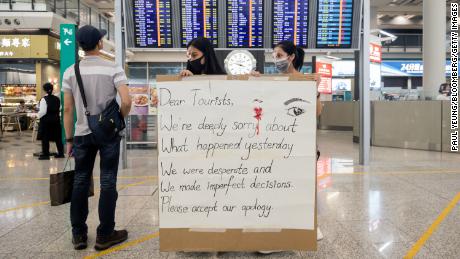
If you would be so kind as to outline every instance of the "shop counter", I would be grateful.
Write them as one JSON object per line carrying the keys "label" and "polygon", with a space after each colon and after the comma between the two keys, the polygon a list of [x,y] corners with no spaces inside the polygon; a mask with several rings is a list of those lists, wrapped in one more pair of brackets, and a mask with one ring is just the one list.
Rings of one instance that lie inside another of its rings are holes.
{"label": "shop counter", "polygon": [[356,102],[350,101],[322,101],[323,107],[319,122],[320,129],[331,130],[352,130],[353,128],[354,110],[354,106]]}
{"label": "shop counter", "polygon": [[438,101],[396,101],[392,102],[386,101],[375,101],[372,105],[373,116],[372,117],[372,142],[374,146],[404,148],[437,151],[441,151],[442,102]]}
{"label": "shop counter", "polygon": [[[424,150],[450,152],[450,135],[452,131],[450,129],[450,101],[373,101],[371,104],[371,145],[375,146],[386,147],[404,148]],[[355,102],[353,120],[353,142],[359,143],[359,102]]]}

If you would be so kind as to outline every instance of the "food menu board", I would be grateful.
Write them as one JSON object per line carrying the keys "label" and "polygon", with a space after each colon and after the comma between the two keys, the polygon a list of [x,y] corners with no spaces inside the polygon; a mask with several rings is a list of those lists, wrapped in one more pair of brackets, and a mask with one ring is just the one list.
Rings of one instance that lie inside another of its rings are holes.
{"label": "food menu board", "polygon": [[317,48],[351,48],[352,38],[353,10],[353,0],[318,0],[317,29]]}
{"label": "food menu board", "polygon": [[212,41],[213,45],[217,46],[218,42],[218,9],[217,0],[180,0],[181,6],[180,5],[181,14],[181,46],[185,47],[189,41],[200,36],[204,36]]}
{"label": "food menu board", "polygon": [[132,108],[130,112],[130,115],[148,115],[149,111],[149,86],[147,85],[139,84],[130,84],[128,89],[132,99]]}
{"label": "food menu board", "polygon": [[172,32],[171,9],[171,0],[134,0],[133,16],[134,18],[134,36],[135,46],[141,48],[165,48],[172,47]]}
{"label": "food menu board", "polygon": [[259,48],[263,47],[263,0],[227,0],[227,47],[232,48],[238,47],[251,48]]}
{"label": "food menu board", "polygon": [[283,40],[289,40],[295,42],[296,46],[307,47],[308,37],[308,28],[309,24],[308,20],[309,16],[309,7],[308,0],[273,0],[273,30],[272,34],[273,44],[274,45]]}

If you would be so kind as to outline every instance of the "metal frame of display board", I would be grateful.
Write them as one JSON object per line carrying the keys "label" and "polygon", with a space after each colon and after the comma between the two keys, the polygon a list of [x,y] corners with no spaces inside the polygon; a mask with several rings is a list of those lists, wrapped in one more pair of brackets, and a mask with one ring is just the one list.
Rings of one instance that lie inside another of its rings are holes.
{"label": "metal frame of display board", "polygon": [[[136,48],[134,42],[134,29],[133,4],[133,0],[125,0],[124,3],[124,27],[126,28],[125,39],[127,49],[133,51],[147,51],[151,52],[172,51],[181,51],[185,49],[181,47],[180,22],[181,24],[180,13],[180,0],[171,0],[172,33],[173,47],[167,48]],[[362,12],[362,5],[364,0],[354,0],[353,8],[352,39],[352,44],[351,48],[344,49],[330,48],[316,49],[316,25],[317,27],[316,15],[309,15],[308,48],[304,48],[309,52],[327,52],[331,51],[338,52],[344,51],[348,52],[352,52],[360,49],[360,35]],[[264,48],[252,48],[258,50],[266,49],[267,50],[272,49],[272,35],[273,19],[272,15],[273,7],[273,0],[264,0],[264,12],[263,16],[264,22],[263,29],[264,35],[263,42]],[[218,45],[217,49],[227,49],[226,26],[226,0],[218,0]],[[309,0],[309,13],[317,13],[318,0]],[[232,49],[245,49],[243,48],[229,48]]]}

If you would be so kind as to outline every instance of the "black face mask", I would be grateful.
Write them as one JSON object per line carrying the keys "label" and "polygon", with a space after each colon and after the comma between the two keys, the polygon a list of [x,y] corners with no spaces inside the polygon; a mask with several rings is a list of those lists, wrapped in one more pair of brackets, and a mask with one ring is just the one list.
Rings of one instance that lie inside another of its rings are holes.
{"label": "black face mask", "polygon": [[187,69],[193,73],[195,75],[201,75],[205,67],[205,65],[203,64],[201,64],[201,59],[202,61],[203,57],[200,58],[193,61],[188,60],[187,63]]}

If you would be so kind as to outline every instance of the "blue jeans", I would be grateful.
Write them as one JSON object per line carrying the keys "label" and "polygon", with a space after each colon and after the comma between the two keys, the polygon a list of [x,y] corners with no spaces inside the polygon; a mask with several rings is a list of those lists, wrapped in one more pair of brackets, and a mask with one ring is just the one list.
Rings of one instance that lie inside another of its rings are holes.
{"label": "blue jeans", "polygon": [[120,139],[118,136],[113,142],[101,144],[95,139],[93,134],[82,136],[78,136],[74,137],[73,153],[75,160],[75,174],[70,211],[72,230],[73,235],[86,235],[88,231],[86,223],[88,212],[88,194],[94,165],[97,153],[99,150],[100,158],[100,187],[101,187],[98,210],[100,223],[97,229],[97,236],[105,236],[109,235],[113,232],[115,225],[115,212],[118,195],[116,187],[120,148]]}

